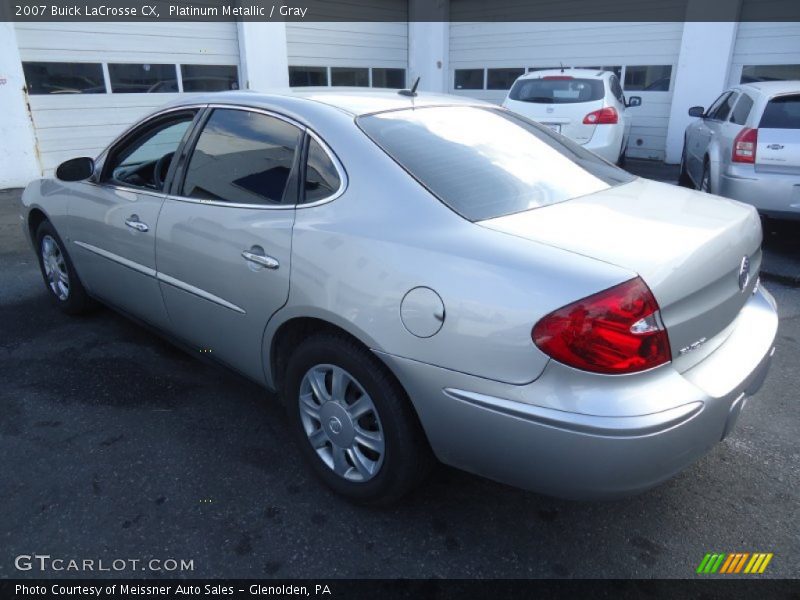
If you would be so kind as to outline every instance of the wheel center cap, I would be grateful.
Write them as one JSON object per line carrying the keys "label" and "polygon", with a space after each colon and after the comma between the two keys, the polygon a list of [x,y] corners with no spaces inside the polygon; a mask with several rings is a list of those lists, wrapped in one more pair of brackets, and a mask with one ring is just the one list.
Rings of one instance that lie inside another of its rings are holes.
{"label": "wheel center cap", "polygon": [[341,433],[343,426],[340,420],[336,417],[331,417],[329,421],[329,427],[332,433],[337,435]]}
{"label": "wheel center cap", "polygon": [[335,444],[342,447],[348,447],[352,444],[355,434],[353,423],[346,411],[341,405],[333,401],[328,401],[320,408],[320,421],[325,432],[329,439]]}

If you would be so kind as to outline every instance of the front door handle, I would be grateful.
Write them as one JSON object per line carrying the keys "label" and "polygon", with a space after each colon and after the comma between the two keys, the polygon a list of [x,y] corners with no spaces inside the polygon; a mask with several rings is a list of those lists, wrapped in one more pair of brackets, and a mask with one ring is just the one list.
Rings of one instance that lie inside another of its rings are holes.
{"label": "front door handle", "polygon": [[273,257],[260,253],[256,253],[246,250],[241,253],[241,256],[247,261],[254,264],[268,269],[275,270],[279,268],[279,261]]}
{"label": "front door handle", "polygon": [[146,232],[149,230],[149,226],[147,224],[140,221],[137,215],[131,215],[125,222],[126,226],[141,232]]}

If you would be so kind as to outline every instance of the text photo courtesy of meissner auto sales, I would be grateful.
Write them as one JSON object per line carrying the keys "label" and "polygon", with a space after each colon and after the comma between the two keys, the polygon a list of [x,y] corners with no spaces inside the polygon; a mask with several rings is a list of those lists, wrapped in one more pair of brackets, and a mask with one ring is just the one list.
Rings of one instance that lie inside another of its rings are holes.
{"label": "text photo courtesy of meissner auto sales", "polygon": [[608,595],[627,597],[796,597],[800,563],[798,413],[800,317],[800,3],[781,0],[622,1],[467,0],[137,1],[0,0],[0,523],[0,599],[202,597],[428,598]]}

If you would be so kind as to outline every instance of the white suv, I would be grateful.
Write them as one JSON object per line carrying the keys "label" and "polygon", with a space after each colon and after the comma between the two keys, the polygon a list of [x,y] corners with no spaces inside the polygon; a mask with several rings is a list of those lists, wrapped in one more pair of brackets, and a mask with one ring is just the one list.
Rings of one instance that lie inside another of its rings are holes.
{"label": "white suv", "polygon": [[551,128],[611,162],[621,163],[624,159],[630,130],[630,118],[626,113],[626,107],[640,106],[641,98],[635,95],[626,101],[620,82],[614,72],[591,69],[555,69],[530,72],[519,77],[512,86],[502,105],[508,109]]}

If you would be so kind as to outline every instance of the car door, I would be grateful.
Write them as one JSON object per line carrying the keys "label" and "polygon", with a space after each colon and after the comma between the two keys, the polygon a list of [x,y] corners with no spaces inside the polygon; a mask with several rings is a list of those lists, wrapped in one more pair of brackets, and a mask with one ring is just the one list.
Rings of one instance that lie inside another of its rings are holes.
{"label": "car door", "polygon": [[82,196],[73,199],[69,207],[71,247],[82,280],[92,294],[106,302],[160,328],[168,327],[168,320],[156,277],[155,236],[158,216],[165,198],[164,183],[172,162],[171,158],[190,129],[199,110],[195,108],[169,111],[150,119],[127,134],[100,158],[95,181],[86,182]]}
{"label": "car door", "polygon": [[198,349],[223,361],[255,380],[263,382],[264,372],[261,360],[262,337],[268,320],[288,299],[290,274],[291,239],[298,193],[298,171],[304,130],[300,125],[284,117],[261,110],[219,106],[208,109],[189,146],[190,150],[179,166],[169,196],[164,203],[158,223],[156,248],[159,281],[173,333]]}
{"label": "car door", "polygon": [[687,151],[687,165],[692,178],[698,185],[702,178],[703,169],[706,155],[713,152],[711,145],[717,143],[721,123],[727,118],[732,105],[731,100],[735,100],[735,94],[731,91],[726,91],[712,104],[703,116],[701,121],[697,123],[689,142],[689,147]]}

